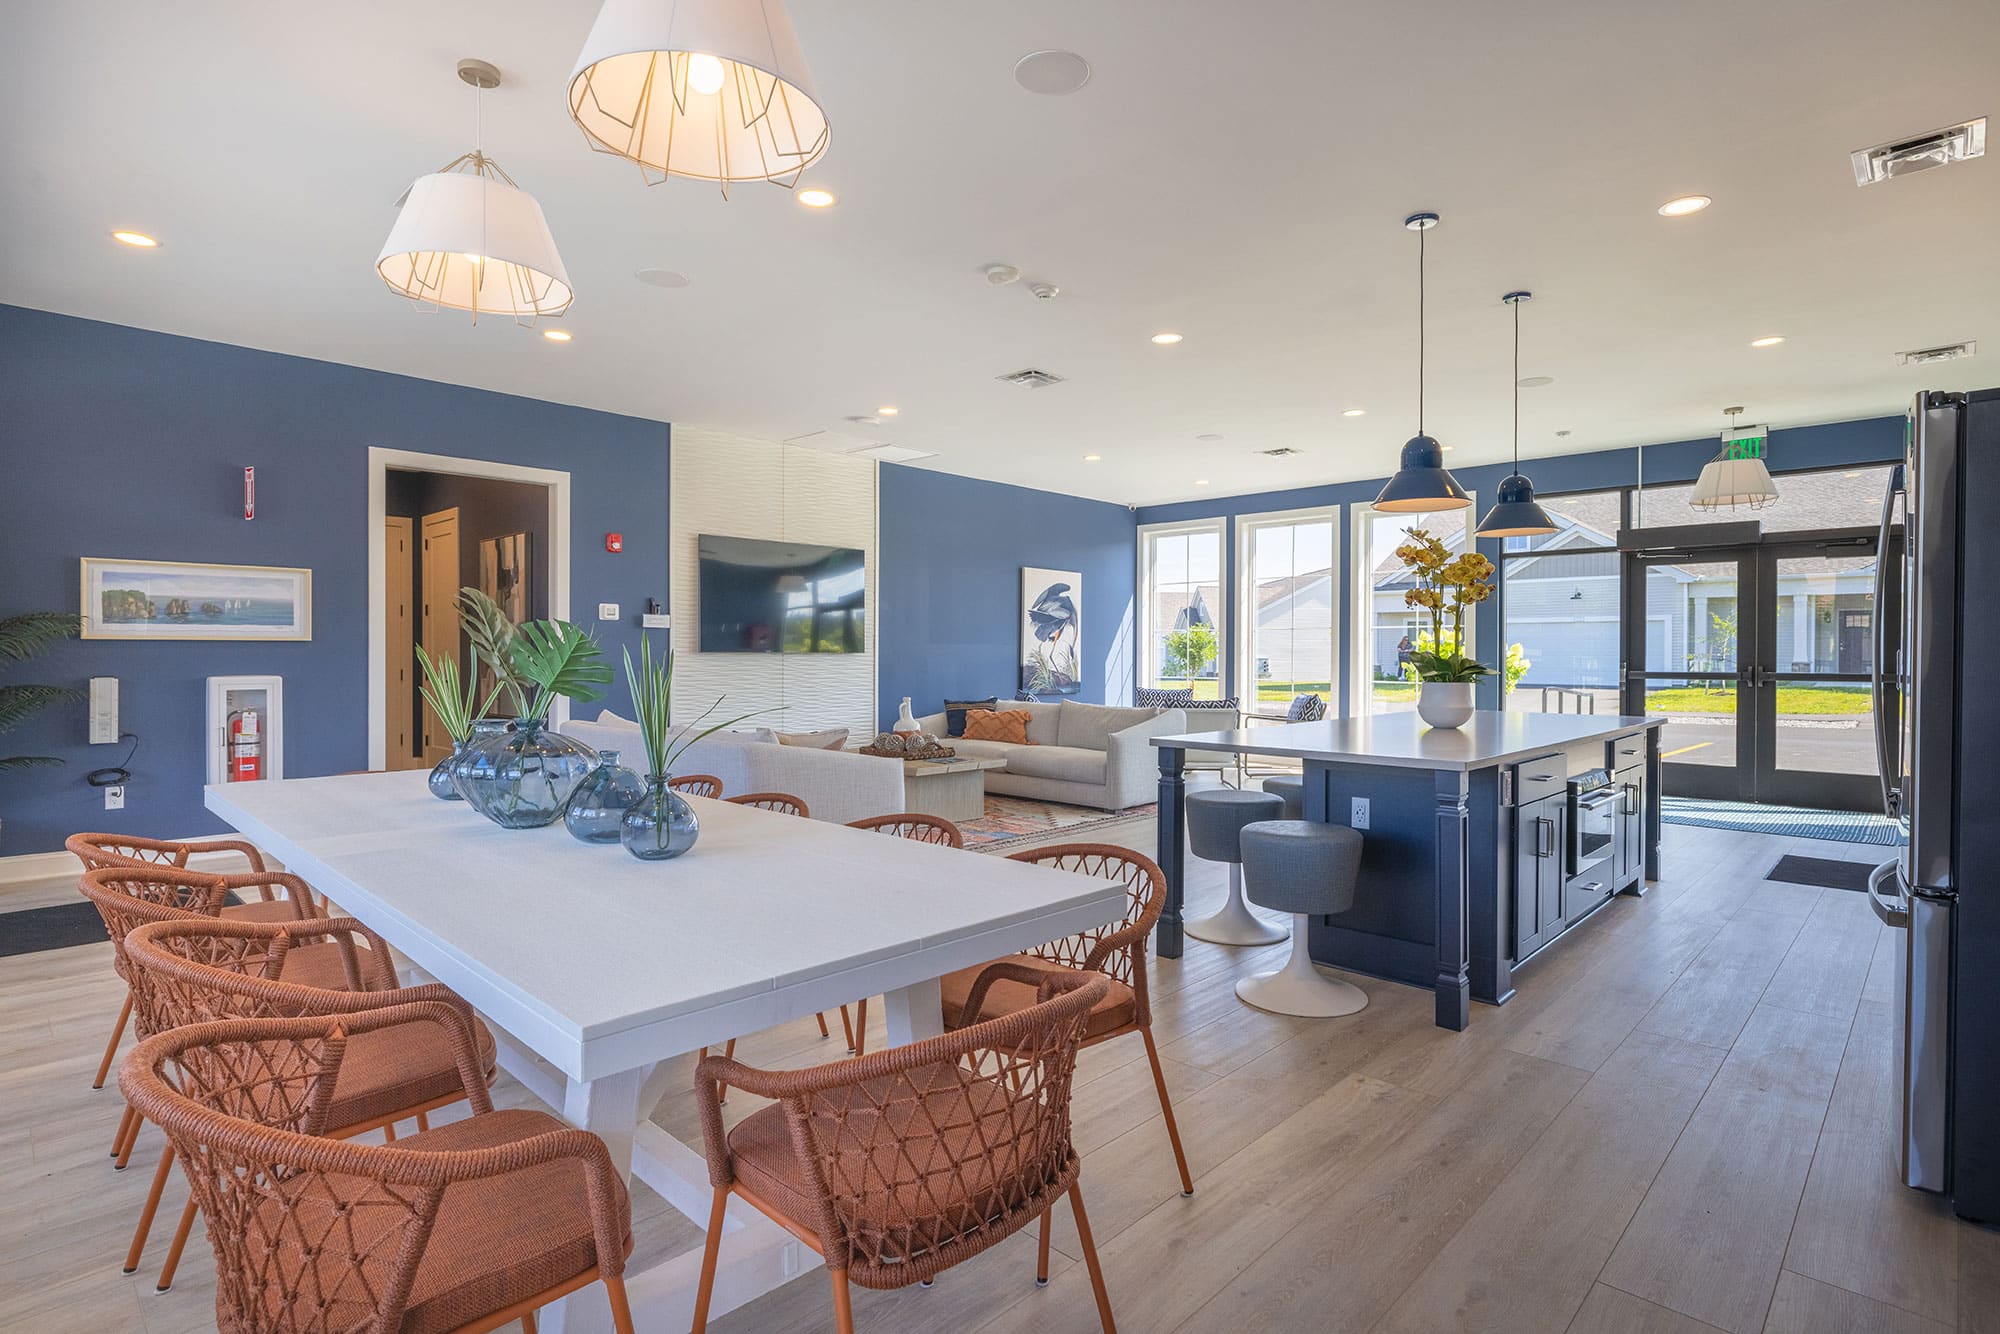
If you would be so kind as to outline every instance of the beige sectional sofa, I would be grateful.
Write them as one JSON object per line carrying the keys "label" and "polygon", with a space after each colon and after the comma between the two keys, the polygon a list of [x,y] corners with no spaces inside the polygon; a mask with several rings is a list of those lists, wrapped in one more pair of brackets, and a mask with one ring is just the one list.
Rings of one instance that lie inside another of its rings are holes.
{"label": "beige sectional sofa", "polygon": [[997,708],[1029,712],[1028,745],[946,737],[947,719],[942,712],[918,720],[923,730],[935,733],[961,755],[1004,760],[1006,767],[985,772],[986,791],[1116,811],[1155,800],[1158,776],[1157,759],[1151,738],[1188,731],[1186,714],[1180,709],[1092,705],[1066,700],[1055,703],[1002,701]]}

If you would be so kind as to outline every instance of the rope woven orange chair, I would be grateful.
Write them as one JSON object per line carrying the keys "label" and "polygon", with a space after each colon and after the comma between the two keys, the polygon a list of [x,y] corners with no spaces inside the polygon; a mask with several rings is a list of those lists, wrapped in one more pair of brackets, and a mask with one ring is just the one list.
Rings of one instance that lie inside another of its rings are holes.
{"label": "rope woven orange chair", "polygon": [[788,794],[776,792],[759,792],[724,798],[730,803],[806,818],[811,818],[808,806],[802,799]]}
{"label": "rope woven orange chair", "polygon": [[[125,1060],[118,1075],[127,1099],[165,1130],[184,1164],[216,1257],[216,1325],[221,1334],[348,1330],[409,1334],[476,1333],[523,1320],[548,1302],[602,1280],[619,1334],[633,1331],[622,1275],[631,1244],[629,1198],[602,1140],[539,1111],[494,1111],[460,1009],[448,1003],[420,1002],[344,1015],[226,1020],[178,1028],[146,1038]],[[357,1040],[393,1046],[411,1023],[447,1029],[472,1117],[384,1146],[323,1138],[333,1094]]]}
{"label": "rope woven orange chair", "polygon": [[[462,998],[440,983],[398,988],[389,947],[356,920],[335,917],[305,924],[163,920],[133,928],[124,941],[142,1035],[220,1019],[339,1015],[420,1002],[450,1006],[459,1018],[452,1027],[410,1025],[392,1036],[351,1036],[338,1080],[330,1087],[322,1123],[333,1138],[347,1138],[380,1128],[394,1142],[396,1121],[414,1118],[420,1132],[428,1129],[428,1113],[464,1099],[456,1034],[470,1033],[482,1081],[489,1085],[497,1072],[493,1037]],[[170,1143],[163,1155],[125,1265],[126,1273],[136,1271],[175,1152]],[[324,978],[325,968],[313,969],[313,984],[288,979],[285,966],[293,954],[317,948],[342,960],[342,977]],[[191,1193],[157,1286],[169,1289],[192,1224],[197,1201]],[[295,946],[308,933],[325,944]]]}
{"label": "rope woven orange chair", "polygon": [[1193,1194],[1193,1184],[1151,1029],[1145,952],[1165,902],[1165,878],[1151,858],[1121,847],[1097,844],[1062,844],[1016,853],[1009,859],[1046,865],[1123,883],[1127,891],[1127,911],[1122,921],[1067,937],[994,963],[953,972],[941,980],[944,1020],[948,1030],[987,1020],[1034,1003],[1034,991],[1005,978],[982,988],[982,975],[1005,965],[1102,975],[1110,982],[1108,994],[1092,1016],[1082,1045],[1087,1047],[1135,1032],[1142,1037],[1185,1196]]}
{"label": "rope woven orange chair", "polygon": [[[848,827],[872,831],[913,841],[960,849],[964,846],[962,832],[955,823],[942,817],[913,812],[870,817],[850,822]],[[855,1057],[865,1053],[867,997],[857,1003],[851,1022],[846,1005],[842,1007],[843,1024],[847,1031],[849,1050]]]}
{"label": "rope woven orange chair", "polygon": [[[1070,1107],[1075,1055],[1091,1016],[1111,988],[1105,979],[997,963],[978,990],[1002,981],[1027,988],[1038,1002],[996,1020],[853,1060],[796,1071],[765,1071],[713,1056],[696,1068],[696,1091],[714,1194],[692,1328],[704,1332],[729,1198],[733,1193],[821,1253],[829,1269],[837,1329],[853,1331],[850,1282],[875,1290],[928,1281],[1040,1218],[1045,1229],[1037,1279],[1046,1280],[1048,1212],[1067,1193],[1105,1332],[1116,1334],[1111,1309],[1078,1185],[1079,1160],[1072,1141]],[[723,1082],[776,1101],[724,1131],[719,1087]]]}
{"label": "rope woven orange chair", "polygon": [[[257,901],[221,907],[221,915],[259,920],[284,920],[323,915],[323,910],[304,881],[292,876],[276,882],[262,879],[267,868],[257,847],[242,840],[215,840],[194,844],[101,833],[78,833],[67,838],[65,847],[83,863],[85,871],[115,866],[159,866],[183,870],[194,853],[233,852],[242,855],[249,863],[250,875],[242,877],[244,888],[258,888],[262,893]],[[102,1089],[129,1019],[132,1002],[128,991],[91,1087]],[[288,890],[285,898],[273,901],[270,885],[281,884]]]}
{"label": "rope woven orange chair", "polygon": [[692,774],[668,779],[668,788],[684,794],[707,798],[720,798],[723,790],[723,781],[713,775]]}

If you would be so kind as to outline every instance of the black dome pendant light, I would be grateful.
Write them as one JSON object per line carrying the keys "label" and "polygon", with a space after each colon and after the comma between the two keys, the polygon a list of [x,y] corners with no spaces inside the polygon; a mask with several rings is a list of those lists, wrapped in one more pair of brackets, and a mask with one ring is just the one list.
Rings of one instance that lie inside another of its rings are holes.
{"label": "black dome pendant light", "polygon": [[1513,471],[1498,487],[1496,502],[1475,531],[1478,537],[1498,537],[1544,535],[1558,531],[1558,526],[1537,502],[1531,480],[1519,472],[1520,336],[1520,306],[1533,298],[1528,291],[1514,291],[1503,296],[1502,301],[1512,307],[1514,324]]}
{"label": "black dome pendant light", "polygon": [[1473,502],[1444,465],[1442,445],[1423,431],[1425,328],[1424,278],[1425,234],[1439,223],[1438,214],[1426,212],[1413,214],[1405,220],[1405,227],[1419,234],[1419,433],[1403,445],[1398,470],[1378,495],[1373,506],[1376,511],[1419,513],[1468,508]]}

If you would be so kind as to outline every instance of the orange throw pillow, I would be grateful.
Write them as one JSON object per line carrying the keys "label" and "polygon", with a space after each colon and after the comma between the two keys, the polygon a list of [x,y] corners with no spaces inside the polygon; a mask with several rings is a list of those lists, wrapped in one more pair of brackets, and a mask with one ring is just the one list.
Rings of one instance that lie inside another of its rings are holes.
{"label": "orange throw pillow", "polygon": [[1032,715],[1027,711],[1004,711],[982,710],[967,712],[964,734],[966,739],[1029,744],[1026,734],[1026,727]]}

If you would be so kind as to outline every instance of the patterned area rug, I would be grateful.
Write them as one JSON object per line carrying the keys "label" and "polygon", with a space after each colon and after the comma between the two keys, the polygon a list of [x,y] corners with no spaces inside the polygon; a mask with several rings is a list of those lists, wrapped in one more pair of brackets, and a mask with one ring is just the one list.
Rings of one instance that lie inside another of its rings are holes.
{"label": "patterned area rug", "polygon": [[958,822],[967,847],[981,852],[1008,851],[1011,846],[1059,836],[1069,840],[1089,841],[1089,832],[1136,820],[1151,821],[1157,806],[1151,803],[1115,812],[1007,796],[988,794],[985,799],[985,814],[981,819]]}
{"label": "patterned area rug", "polygon": [[1662,820],[1669,823],[1739,831],[1888,846],[1899,844],[1903,837],[1897,824],[1884,816],[1768,805],[1663,797]]}

